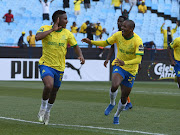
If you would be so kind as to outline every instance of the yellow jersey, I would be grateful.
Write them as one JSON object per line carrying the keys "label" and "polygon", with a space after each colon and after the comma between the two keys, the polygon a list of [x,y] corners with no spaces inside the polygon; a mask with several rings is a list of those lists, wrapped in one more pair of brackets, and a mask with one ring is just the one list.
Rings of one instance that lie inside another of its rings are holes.
{"label": "yellow jersey", "polygon": [[73,33],[77,33],[77,31],[78,27],[71,26],[71,32]]}
{"label": "yellow jersey", "polygon": [[173,42],[170,43],[170,47],[174,49],[174,59],[178,61],[180,61],[180,37],[176,38]]}
{"label": "yellow jersey", "polygon": [[86,31],[85,31],[87,27],[86,23],[83,23],[81,27],[79,32],[82,33],[86,33]]}
{"label": "yellow jersey", "polygon": [[33,36],[27,36],[27,40],[31,47],[36,47],[35,40],[35,35],[31,35]]}
{"label": "yellow jersey", "polygon": [[120,0],[114,0],[114,7],[119,7],[121,4]]}
{"label": "yellow jersey", "polygon": [[102,29],[103,31],[102,26],[98,25],[100,26],[97,25],[95,26],[96,30],[96,36],[98,36],[102,34]]}
{"label": "yellow jersey", "polygon": [[[77,43],[76,39],[75,39],[73,34],[68,30],[63,28],[63,29],[59,30],[61,31],[56,31],[52,32],[43,39],[42,40],[42,56],[39,61],[40,66],[41,65],[45,65],[55,69],[63,72],[65,68],[65,58],[67,51],[67,46],[68,42],[71,46],[73,46],[77,45]],[[44,25],[46,26],[42,26],[37,32],[37,33],[42,32],[48,31],[48,30],[52,29],[53,26],[51,25]]]}
{"label": "yellow jersey", "polygon": [[[135,32],[133,35],[130,39],[126,39],[122,36],[122,32],[120,31],[114,34],[106,40],[107,43],[113,45],[115,42],[117,45],[117,51],[118,49],[116,60],[117,58],[123,61],[128,61],[136,58],[136,55],[144,55],[144,49],[142,40]],[[126,71],[127,71],[133,75],[136,75],[138,71],[139,64],[131,64],[133,65],[129,65],[119,66]],[[115,59],[112,63],[113,67],[115,64]]]}
{"label": "yellow jersey", "polygon": [[80,5],[82,1],[80,0],[79,1],[75,0],[74,3],[74,9],[75,11],[79,11],[80,9]]}
{"label": "yellow jersey", "polygon": [[145,5],[140,5],[139,4],[138,9],[144,13],[147,11],[147,6]]}
{"label": "yellow jersey", "polygon": [[[163,29],[164,24],[163,26],[162,24],[161,29],[161,33],[163,34],[164,38],[164,43],[163,48],[166,49],[167,49],[168,45],[167,40],[167,30],[165,29]],[[178,25],[177,27],[177,24],[175,28],[171,30],[171,36],[173,40],[173,34],[176,33]]]}

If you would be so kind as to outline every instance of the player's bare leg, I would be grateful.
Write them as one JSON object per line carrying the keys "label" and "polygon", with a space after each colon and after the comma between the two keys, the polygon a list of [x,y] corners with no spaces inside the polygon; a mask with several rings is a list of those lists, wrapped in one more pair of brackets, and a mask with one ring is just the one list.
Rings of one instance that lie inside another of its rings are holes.
{"label": "player's bare leg", "polygon": [[113,73],[112,76],[112,85],[110,91],[110,103],[108,107],[106,108],[104,113],[105,115],[109,115],[112,110],[113,109],[115,105],[115,101],[118,91],[118,86],[119,88],[121,81],[122,83],[123,77],[118,73]]}
{"label": "player's bare leg", "polygon": [[57,93],[59,88],[53,88],[51,92],[50,93],[49,99],[46,110],[44,117],[44,124],[47,125],[48,125],[49,121],[50,113],[51,107],[52,109],[53,104],[55,101]]}
{"label": "player's bare leg", "polygon": [[44,87],[43,91],[42,98],[41,106],[39,111],[38,116],[39,121],[43,122],[42,121],[44,120],[44,116],[46,111],[47,106],[50,95],[50,91],[51,92],[53,88],[54,78],[53,78],[50,76],[45,76],[43,79]]}
{"label": "player's bare leg", "polygon": [[121,85],[121,99],[119,101],[117,110],[114,116],[114,119],[113,123],[115,124],[119,124],[119,117],[121,112],[121,110],[122,112],[125,107],[127,103],[127,99],[130,93],[132,88],[124,86],[125,85]]}

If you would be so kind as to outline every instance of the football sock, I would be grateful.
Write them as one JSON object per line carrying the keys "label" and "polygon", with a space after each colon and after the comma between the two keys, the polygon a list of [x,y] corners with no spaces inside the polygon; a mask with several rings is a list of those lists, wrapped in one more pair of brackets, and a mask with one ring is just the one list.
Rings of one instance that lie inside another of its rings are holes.
{"label": "football sock", "polygon": [[121,103],[121,98],[119,101],[117,110],[114,116],[115,117],[119,117],[121,112],[125,107],[127,104],[127,102],[124,104]]}
{"label": "football sock", "polygon": [[48,103],[47,106],[46,112],[50,112],[51,108],[52,108],[53,104]]}
{"label": "football sock", "polygon": [[118,91],[117,89],[115,92],[111,92],[111,88],[110,90],[110,104],[115,105],[115,101]]}
{"label": "football sock", "polygon": [[128,95],[127,102],[128,103],[130,103],[130,99]]}
{"label": "football sock", "polygon": [[48,98],[47,100],[43,100],[42,98],[41,105],[41,109],[46,109],[48,101]]}

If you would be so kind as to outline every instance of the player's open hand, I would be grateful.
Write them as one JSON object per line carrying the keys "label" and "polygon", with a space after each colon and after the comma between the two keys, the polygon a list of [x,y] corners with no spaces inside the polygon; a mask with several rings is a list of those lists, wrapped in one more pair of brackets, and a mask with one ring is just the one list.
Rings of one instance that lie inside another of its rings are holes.
{"label": "player's open hand", "polygon": [[81,64],[84,64],[85,62],[85,60],[83,56],[79,56],[78,59],[80,60]]}
{"label": "player's open hand", "polygon": [[115,61],[115,64],[118,65],[122,66],[125,65],[124,61],[121,60],[117,58]]}
{"label": "player's open hand", "polygon": [[91,40],[87,38],[83,38],[81,41],[86,43],[91,44]]}
{"label": "player's open hand", "polygon": [[108,61],[107,59],[104,63],[104,66],[107,68]]}
{"label": "player's open hand", "polygon": [[59,16],[56,22],[53,26],[53,30],[56,31],[62,28],[62,26],[58,26],[59,24]]}

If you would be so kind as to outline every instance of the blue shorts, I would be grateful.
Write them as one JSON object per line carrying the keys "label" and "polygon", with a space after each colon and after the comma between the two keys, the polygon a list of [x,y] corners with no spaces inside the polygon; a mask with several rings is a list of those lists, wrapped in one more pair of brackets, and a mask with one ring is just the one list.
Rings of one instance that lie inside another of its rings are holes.
{"label": "blue shorts", "polygon": [[54,86],[55,88],[59,88],[61,86],[61,82],[63,77],[63,74],[64,72],[59,71],[53,68],[43,65],[39,65],[40,72],[41,76],[42,79],[47,76],[52,76],[50,77],[54,78]]}
{"label": "blue shorts", "polygon": [[180,61],[175,60],[176,64],[177,63],[174,67],[175,72],[177,77],[180,77]]}
{"label": "blue shorts", "polygon": [[118,73],[123,77],[123,81],[120,83],[126,86],[127,87],[128,87],[132,88],[134,83],[135,77],[137,76],[134,76],[120,67],[118,66],[113,66],[113,72],[111,73]]}

